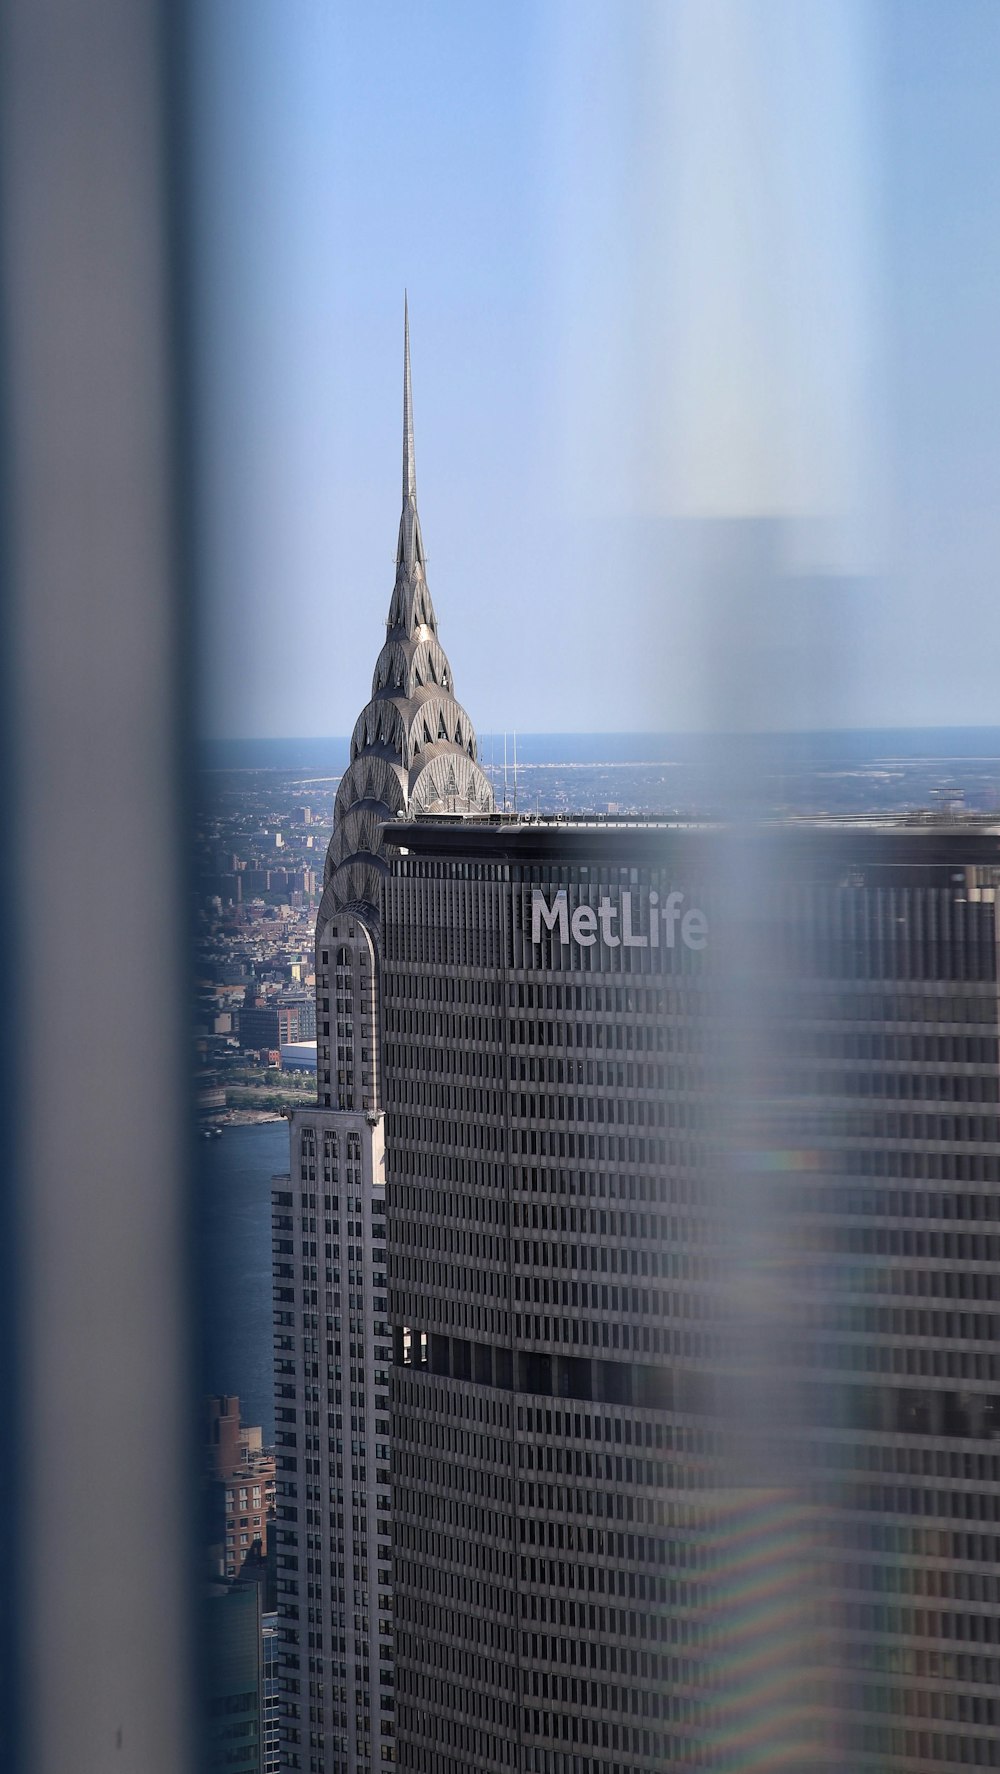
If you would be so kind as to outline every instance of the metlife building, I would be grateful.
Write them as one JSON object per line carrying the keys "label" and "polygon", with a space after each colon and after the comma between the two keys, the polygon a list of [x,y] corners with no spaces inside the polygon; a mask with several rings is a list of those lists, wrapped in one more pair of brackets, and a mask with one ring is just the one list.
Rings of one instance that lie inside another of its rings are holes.
{"label": "metlife building", "polygon": [[666,822],[400,820],[387,830],[382,1007],[385,1064],[398,1764],[428,1774],[647,1774],[670,1768],[942,1771],[1000,1764],[1000,1386],[994,1280],[1000,1255],[996,909],[1000,840],[975,822],[786,828],[766,841]]}

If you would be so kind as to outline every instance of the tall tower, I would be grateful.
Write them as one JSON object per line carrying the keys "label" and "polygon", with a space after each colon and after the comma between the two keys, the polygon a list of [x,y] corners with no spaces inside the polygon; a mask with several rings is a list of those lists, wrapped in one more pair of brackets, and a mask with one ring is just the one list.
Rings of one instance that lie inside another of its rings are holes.
{"label": "tall tower", "polygon": [[387,837],[398,853],[384,897],[383,1000],[390,1236],[397,1760],[401,1774],[750,1774],[945,1774],[1000,1766],[1000,1144],[999,837],[986,821],[794,822],[770,836],[767,869],[719,827],[587,820],[399,823]]}
{"label": "tall tower", "polygon": [[491,785],[477,763],[473,725],[454,697],[450,665],[439,643],[416,504],[408,314],[404,322],[403,477],[395,583],[369,701],[354,726],[349,768],[340,783],[316,929],[317,1107],[295,1111],[290,1124],[290,1176],[275,1181],[273,1208],[276,1409],[278,1456],[278,1570],[283,1766],[316,1774],[377,1774],[395,1761],[388,1392],[391,1342],[386,1293],[386,1218],[381,1071],[380,996],[382,893],[387,871],[380,828],[401,813],[488,813],[494,808]]}

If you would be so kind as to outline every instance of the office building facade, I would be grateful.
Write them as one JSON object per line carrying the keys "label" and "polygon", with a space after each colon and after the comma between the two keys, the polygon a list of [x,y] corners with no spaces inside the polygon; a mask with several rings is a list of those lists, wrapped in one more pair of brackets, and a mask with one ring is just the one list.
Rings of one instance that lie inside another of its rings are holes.
{"label": "office building facade", "polygon": [[355,725],[349,767],[340,783],[316,932],[317,1105],[291,1116],[289,1176],[275,1180],[273,1199],[275,1367],[278,1480],[278,1600],[283,1766],[316,1774],[375,1774],[395,1761],[394,1620],[391,1575],[389,1420],[390,1331],[386,1285],[386,1205],[380,1037],[381,913],[385,863],[381,828],[397,815],[419,810],[488,813],[494,805],[490,785],[478,764],[472,722],[454,698],[451,668],[438,639],[416,503],[408,321],[404,343],[403,496],[393,593],[369,702]]}
{"label": "office building facade", "polygon": [[668,1768],[876,1769],[925,1774],[1000,1764],[1000,1442],[995,1279],[1000,1217],[995,832],[912,826],[784,831],[766,863],[716,834],[628,824],[422,821],[394,826],[384,912],[382,993],[389,1228],[397,1761],[419,1774],[648,1774]]}

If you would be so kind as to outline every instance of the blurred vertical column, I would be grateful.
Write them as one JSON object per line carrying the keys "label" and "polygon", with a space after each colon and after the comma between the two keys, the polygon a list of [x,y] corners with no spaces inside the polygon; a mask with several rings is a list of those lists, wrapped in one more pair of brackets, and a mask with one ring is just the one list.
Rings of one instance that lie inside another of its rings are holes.
{"label": "blurred vertical column", "polygon": [[46,1774],[180,1774],[193,1766],[187,1705],[189,1584],[186,1233],[187,1219],[183,769],[184,626],[179,588],[183,506],[178,487],[175,216],[168,136],[170,42],[181,15],[149,0],[8,0],[0,30],[0,247],[2,251],[4,568],[7,580],[8,880],[15,884],[17,1062],[12,1110],[20,1157],[9,1260],[17,1275],[18,1593],[4,1604],[17,1620],[20,1754],[3,1762]]}

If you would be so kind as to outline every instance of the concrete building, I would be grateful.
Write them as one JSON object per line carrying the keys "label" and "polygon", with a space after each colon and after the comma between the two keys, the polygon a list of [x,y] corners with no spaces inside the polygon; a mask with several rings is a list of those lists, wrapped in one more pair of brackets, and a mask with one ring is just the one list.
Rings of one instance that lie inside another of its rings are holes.
{"label": "concrete building", "polygon": [[493,809],[492,789],[477,762],[473,725],[454,698],[450,665],[442,649],[427,582],[416,497],[407,321],[404,348],[403,493],[394,589],[370,698],[353,731],[350,765],[340,784],[316,930],[317,1106],[291,1116],[289,1177],[276,1179],[273,1200],[276,1412],[278,1453],[278,1600],[283,1766],[316,1774],[376,1774],[396,1760],[389,1442],[390,1331],[386,1285],[386,1206],[379,1012],[382,889],[387,870],[380,828],[397,814],[423,810],[484,813]]}
{"label": "concrete building", "polygon": [[316,1039],[316,1008],[314,1000],[304,994],[295,997],[267,999],[258,995],[255,986],[247,989],[246,998],[239,1017],[239,1040],[242,1048],[253,1051],[278,1050],[283,1045]]}
{"label": "concrete building", "polygon": [[262,1774],[280,1774],[280,1720],[281,1714],[278,1621],[277,1612],[267,1612],[262,1615],[262,1752],[261,1756]]}
{"label": "concrete building", "polygon": [[204,1686],[205,1742],[201,1765],[207,1770],[230,1770],[236,1768],[248,1774],[262,1774],[262,1705],[263,1683],[260,1587],[257,1583],[212,1584],[202,1599],[203,1644],[200,1666]]}
{"label": "concrete building", "polygon": [[216,1395],[206,1400],[206,1437],[211,1469],[216,1477],[220,1478],[242,1462],[240,1402],[237,1395]]}
{"label": "concrete building", "polygon": [[535,822],[398,822],[387,836],[395,858],[385,890],[381,981],[390,1274],[397,1762],[422,1774],[661,1774],[667,1768],[775,1767],[933,1774],[1000,1765],[1000,1369],[996,1288],[1000,1209],[996,830],[911,823],[785,831],[771,843],[769,867],[725,833],[622,822]]}
{"label": "concrete building", "polygon": [[241,1424],[239,1397],[222,1395],[207,1400],[210,1472],[221,1493],[220,1528],[222,1536],[221,1574],[231,1581],[239,1577],[244,1563],[255,1546],[262,1559],[268,1554],[269,1530],[274,1522],[276,1469],[274,1451],[263,1447],[260,1427]]}
{"label": "concrete building", "polygon": [[314,998],[302,996],[281,1001],[277,1004],[279,1046],[316,1040],[316,1007]]}

